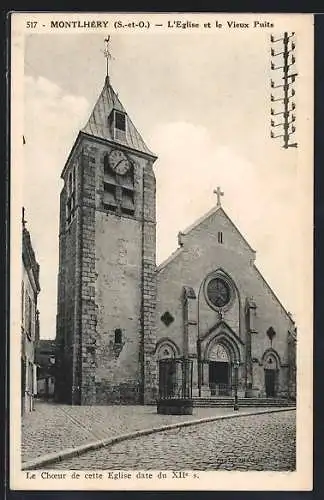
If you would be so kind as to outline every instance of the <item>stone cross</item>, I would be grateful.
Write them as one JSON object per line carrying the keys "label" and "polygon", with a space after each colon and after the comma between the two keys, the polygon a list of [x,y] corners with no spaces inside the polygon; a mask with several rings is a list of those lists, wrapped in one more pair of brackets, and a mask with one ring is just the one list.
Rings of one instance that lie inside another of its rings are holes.
{"label": "stone cross", "polygon": [[224,192],[222,192],[220,187],[218,185],[217,190],[212,191],[217,195],[217,206],[221,206],[221,199],[220,199],[224,194]]}

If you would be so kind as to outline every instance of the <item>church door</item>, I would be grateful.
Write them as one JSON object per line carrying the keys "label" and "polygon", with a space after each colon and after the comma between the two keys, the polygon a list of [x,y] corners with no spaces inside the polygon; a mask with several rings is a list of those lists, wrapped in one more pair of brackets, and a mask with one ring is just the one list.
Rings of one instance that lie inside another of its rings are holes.
{"label": "church door", "polygon": [[211,395],[227,395],[229,382],[229,364],[226,362],[209,361],[209,383],[211,390]]}
{"label": "church door", "polygon": [[273,370],[265,369],[265,385],[266,397],[274,397],[275,395],[275,378],[276,372]]}
{"label": "church door", "polygon": [[278,366],[277,361],[275,357],[271,352],[266,357],[264,361],[264,372],[265,380],[264,378],[265,385],[265,389],[266,397],[275,397],[277,392],[277,388]]}
{"label": "church door", "polygon": [[228,353],[225,349],[221,344],[217,344],[212,350],[209,355],[209,386],[211,391],[211,395],[220,396],[228,395],[230,390],[230,366]]}
{"label": "church door", "polygon": [[161,360],[159,364],[159,391],[160,397],[165,398],[170,398],[175,397],[176,393],[176,364],[173,360],[169,359],[167,360]]}

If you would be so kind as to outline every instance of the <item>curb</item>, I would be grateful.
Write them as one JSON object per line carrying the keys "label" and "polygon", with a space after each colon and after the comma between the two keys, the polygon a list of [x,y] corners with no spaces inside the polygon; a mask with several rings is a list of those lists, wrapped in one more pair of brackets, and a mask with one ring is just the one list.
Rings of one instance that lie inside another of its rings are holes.
{"label": "curb", "polygon": [[95,441],[72,448],[67,448],[59,452],[54,452],[37,458],[27,462],[22,463],[21,471],[24,471],[37,469],[43,466],[59,462],[72,457],[79,456],[87,452],[135,438],[169,430],[222,420],[247,416],[296,410],[296,407],[286,407],[284,408],[272,408],[259,411],[251,411],[243,413],[233,413],[226,415],[221,415],[182,422],[155,427],[134,431],[111,438],[107,438]]}

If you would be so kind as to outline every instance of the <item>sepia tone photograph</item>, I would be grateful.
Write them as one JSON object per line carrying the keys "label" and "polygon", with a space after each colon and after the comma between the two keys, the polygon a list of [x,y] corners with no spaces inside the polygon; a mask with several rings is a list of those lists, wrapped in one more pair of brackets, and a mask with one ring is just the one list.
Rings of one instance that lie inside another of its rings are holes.
{"label": "sepia tone photograph", "polygon": [[[83,489],[151,488],[206,489],[215,489],[215,472],[253,472],[275,490],[276,476],[281,489],[294,489],[293,484],[311,488],[311,435],[312,406],[312,111],[312,15],[159,14],[78,14],[14,15],[12,35],[12,219],[13,233],[12,268],[14,305],[11,314],[13,428],[17,445],[10,451],[17,484],[42,489]],[[233,489],[231,474],[222,489]],[[301,462],[296,451],[306,447]]]}

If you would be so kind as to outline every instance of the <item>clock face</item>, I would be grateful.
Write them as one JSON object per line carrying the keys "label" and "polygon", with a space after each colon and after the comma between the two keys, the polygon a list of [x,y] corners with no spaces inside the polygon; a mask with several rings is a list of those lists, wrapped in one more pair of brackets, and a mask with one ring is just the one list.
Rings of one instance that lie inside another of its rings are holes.
{"label": "clock face", "polygon": [[209,300],[214,306],[219,307],[223,307],[229,303],[230,299],[230,289],[228,284],[223,279],[219,278],[214,278],[208,283],[207,288],[207,295]]}
{"label": "clock face", "polygon": [[110,153],[109,158],[109,164],[112,169],[118,174],[121,175],[125,175],[129,169],[130,167],[130,163],[128,159],[124,153],[122,151],[118,150],[114,150]]}

